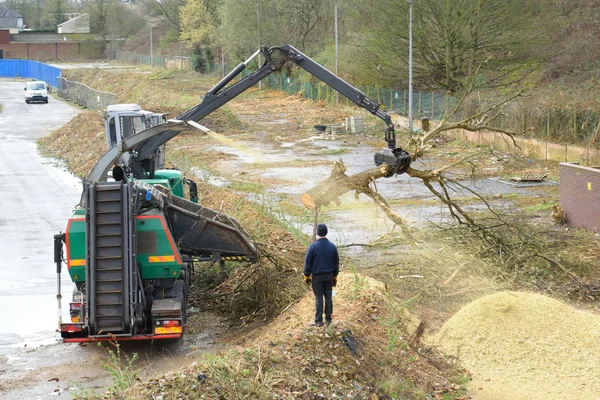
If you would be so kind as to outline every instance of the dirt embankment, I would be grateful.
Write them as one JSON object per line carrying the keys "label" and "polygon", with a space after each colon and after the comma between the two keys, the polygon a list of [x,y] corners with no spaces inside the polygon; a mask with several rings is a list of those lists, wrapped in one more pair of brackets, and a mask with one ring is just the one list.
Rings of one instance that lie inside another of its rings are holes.
{"label": "dirt embankment", "polygon": [[[207,398],[240,399],[244,398],[267,399],[327,399],[348,398],[373,400],[378,398],[417,399],[452,399],[467,398],[462,384],[468,379],[444,360],[431,354],[419,353],[420,333],[416,329],[418,321],[411,317],[405,306],[388,297],[384,284],[364,276],[342,273],[334,297],[334,323],[326,327],[307,326],[314,312],[314,298],[309,292],[268,324],[229,338],[229,349],[182,369],[139,385],[125,392],[123,396],[130,399],[162,398],[167,399],[185,398],[190,393],[200,393]],[[408,331],[417,331],[411,336]]]}

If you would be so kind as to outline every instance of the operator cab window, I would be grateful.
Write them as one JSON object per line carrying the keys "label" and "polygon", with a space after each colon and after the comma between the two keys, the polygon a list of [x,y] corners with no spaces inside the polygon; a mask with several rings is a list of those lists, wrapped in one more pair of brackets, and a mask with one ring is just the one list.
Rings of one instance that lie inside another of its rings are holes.
{"label": "operator cab window", "polygon": [[127,138],[146,129],[145,121],[143,117],[122,116],[120,119],[121,136],[122,140]]}
{"label": "operator cab window", "polygon": [[109,133],[110,147],[114,146],[117,142],[116,132],[115,119],[114,117],[111,117],[109,121]]}

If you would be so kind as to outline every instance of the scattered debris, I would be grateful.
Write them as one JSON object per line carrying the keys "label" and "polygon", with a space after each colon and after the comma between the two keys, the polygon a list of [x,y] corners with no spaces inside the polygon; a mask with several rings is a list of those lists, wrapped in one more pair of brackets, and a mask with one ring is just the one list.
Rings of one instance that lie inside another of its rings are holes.
{"label": "scattered debris", "polygon": [[514,177],[510,179],[515,182],[539,182],[544,180],[547,176],[547,174],[543,173],[539,174],[532,173]]}
{"label": "scattered debris", "polygon": [[354,355],[357,355],[358,343],[357,339],[356,338],[350,329],[347,329],[342,331],[342,339],[344,343]]}

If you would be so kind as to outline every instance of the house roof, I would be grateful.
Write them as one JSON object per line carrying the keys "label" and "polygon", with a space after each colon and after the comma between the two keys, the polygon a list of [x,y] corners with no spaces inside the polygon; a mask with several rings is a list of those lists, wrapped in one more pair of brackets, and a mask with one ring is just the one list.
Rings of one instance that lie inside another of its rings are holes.
{"label": "house roof", "polygon": [[23,18],[23,16],[9,7],[4,6],[0,6],[0,19],[9,18]]}
{"label": "house roof", "polygon": [[85,13],[80,15],[79,15],[70,19],[69,20],[58,25],[56,26],[60,27],[71,24],[74,21],[79,19],[83,21],[87,21],[89,24],[89,14]]}
{"label": "house roof", "polygon": [[[0,29],[5,28],[19,28],[22,24],[23,16],[18,13],[9,7],[4,6],[0,6]],[[21,19],[21,24],[19,24],[19,19]]]}

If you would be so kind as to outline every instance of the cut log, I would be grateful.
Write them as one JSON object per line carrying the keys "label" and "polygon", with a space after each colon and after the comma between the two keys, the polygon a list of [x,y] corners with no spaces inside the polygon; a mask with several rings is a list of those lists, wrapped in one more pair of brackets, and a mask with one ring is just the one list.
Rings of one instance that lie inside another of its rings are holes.
{"label": "cut log", "polygon": [[334,164],[331,174],[328,178],[303,194],[301,198],[302,203],[309,209],[316,210],[322,206],[326,206],[333,202],[339,205],[340,202],[338,197],[349,191],[354,191],[358,194],[366,194],[381,208],[388,218],[401,228],[406,237],[415,245],[415,241],[410,232],[403,219],[393,211],[386,200],[370,186],[373,181],[388,175],[391,167],[387,164],[353,175],[349,176],[345,174],[347,168],[341,160]]}
{"label": "cut log", "polygon": [[358,193],[364,193],[369,190],[369,184],[375,180],[386,176],[389,172],[390,166],[384,163],[380,166],[351,176],[346,175],[346,167],[342,161],[335,162],[330,176],[302,195],[301,200],[305,207],[312,210],[322,206],[326,206],[333,202],[339,205],[340,203],[338,197],[349,191],[355,191]]}

